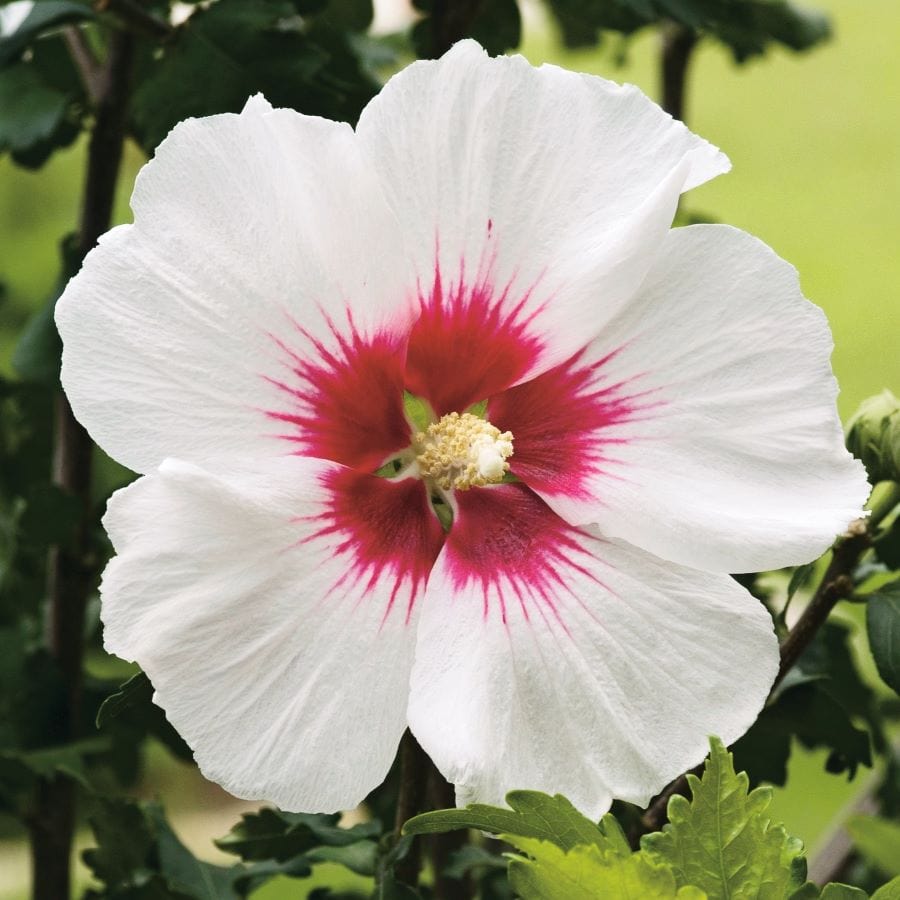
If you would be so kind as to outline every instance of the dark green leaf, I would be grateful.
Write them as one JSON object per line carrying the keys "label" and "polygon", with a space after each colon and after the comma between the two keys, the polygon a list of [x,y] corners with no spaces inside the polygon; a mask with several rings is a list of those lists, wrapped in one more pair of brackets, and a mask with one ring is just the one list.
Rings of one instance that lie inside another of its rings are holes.
{"label": "dark green leaf", "polygon": [[566,850],[581,844],[595,844],[602,849],[621,854],[631,853],[618,822],[608,814],[598,826],[578,812],[566,798],[560,795],[552,796],[534,791],[512,791],[505,797],[510,809],[474,804],[462,809],[448,809],[423,814],[410,819],[403,827],[403,833],[409,835],[437,833],[462,829],[475,829],[495,834],[511,834],[548,841]]}
{"label": "dark green leaf", "polygon": [[343,846],[323,846],[314,848],[305,854],[305,858],[312,862],[331,862],[339,864],[356,873],[363,876],[375,876],[378,846],[374,841],[363,840]]}
{"label": "dark green leaf", "polygon": [[68,0],[44,0],[34,3],[28,14],[14,29],[0,37],[0,68],[18,58],[33,40],[50,29],[65,24],[82,21],[93,17],[93,13],[89,5]]}
{"label": "dark green leaf", "polygon": [[868,635],[873,657],[881,677],[895,692],[900,693],[900,579],[882,586],[868,597],[866,614]]}
{"label": "dark green leaf", "polygon": [[893,522],[873,541],[873,548],[878,559],[891,570],[900,570],[900,515],[893,520]]}
{"label": "dark green leaf", "polygon": [[150,680],[143,672],[139,672],[119,687],[118,691],[106,696],[97,710],[95,722],[97,727],[114,734],[121,733],[133,745],[148,735],[158,738],[177,758],[189,760],[193,758],[190,749],[166,718],[164,711],[152,701],[154,690]]}
{"label": "dark green leaf", "polygon": [[364,72],[347,33],[328,24],[324,18],[302,19],[287,0],[259,0],[253,4],[235,0],[222,0],[193,14],[164,47],[162,55],[149,60],[132,103],[132,122],[143,146],[149,153],[177,122],[189,117],[240,111],[249,96],[261,91],[274,106],[292,107],[306,113],[353,121],[378,88],[374,81]]}
{"label": "dark green leaf", "polygon": [[772,789],[764,786],[749,792],[747,773],[736,774],[730,755],[718,739],[712,738],[710,754],[701,779],[688,775],[693,800],[678,796],[671,797],[668,808],[669,822],[661,832],[645,836],[641,842],[642,850],[658,863],[671,865],[680,886],[693,885],[706,892],[710,900],[724,900],[737,896],[786,896],[804,884],[806,875],[801,843],[787,835],[783,827],[774,826],[767,811],[772,799]]}
{"label": "dark green leaf", "polygon": [[827,747],[831,752],[827,765],[829,771],[835,773],[847,771],[849,779],[853,777],[859,765],[872,765],[868,734],[854,725],[851,716],[827,691],[818,680],[799,684],[782,692],[772,704],[764,709],[753,726],[734,746],[736,767],[745,770],[753,784],[763,782],[784,785],[786,778],[791,736],[795,736],[808,748]]}
{"label": "dark green leaf", "polygon": [[88,818],[97,843],[96,847],[84,851],[82,857],[97,879],[111,888],[132,885],[136,874],[149,873],[153,868],[152,855],[155,845],[155,832],[140,806],[132,800],[117,798],[97,798],[93,814]]}
{"label": "dark green leaf", "polygon": [[158,804],[147,804],[148,819],[155,825],[160,872],[172,888],[198,900],[238,900],[239,896],[233,885],[238,869],[221,867],[197,859],[181,842],[173,832]]}
{"label": "dark green leaf", "polygon": [[244,814],[240,822],[232,828],[228,835],[215,841],[216,846],[226,852],[234,854],[247,861],[268,860],[285,861],[320,846],[345,847],[379,835],[382,826],[377,822],[366,823],[343,829],[337,825],[339,815],[288,813],[264,807],[255,813]]}
{"label": "dark green leaf", "polygon": [[500,856],[480,846],[468,843],[454,852],[441,874],[446,877],[454,879],[461,879],[473,871],[478,870],[506,870],[507,866],[506,860]]}
{"label": "dark green leaf", "polygon": [[787,592],[787,600],[792,599],[796,592],[808,582],[815,569],[815,563],[810,563],[798,567],[794,570],[789,581]]}

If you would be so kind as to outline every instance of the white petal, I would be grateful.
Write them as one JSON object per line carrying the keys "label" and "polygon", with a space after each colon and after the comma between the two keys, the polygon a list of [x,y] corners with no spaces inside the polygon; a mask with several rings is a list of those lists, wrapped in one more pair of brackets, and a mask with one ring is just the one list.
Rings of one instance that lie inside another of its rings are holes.
{"label": "white petal", "polygon": [[520,322],[536,315],[532,329],[544,338],[542,365],[559,362],[580,347],[639,285],[670,222],[680,193],[728,169],[725,156],[669,117],[637,89],[547,65],[534,69],[521,57],[491,59],[472,41],[461,42],[438,61],[417,61],[393,78],[362,113],[357,131],[383,178],[396,217],[411,227],[407,236],[422,285],[431,285],[437,267],[442,273],[445,295],[452,296],[460,284],[473,290],[487,280],[497,300],[506,289],[508,309],[524,299]]}
{"label": "white petal", "polygon": [[136,471],[150,471],[169,455],[201,463],[217,457],[272,453],[283,448],[265,411],[285,408],[285,393],[274,382],[291,378],[292,355],[309,356],[317,339],[334,348],[337,331],[346,337],[352,332],[348,318],[362,335],[406,317],[403,290],[409,286],[391,212],[349,126],[270,107],[262,97],[254,97],[241,113],[182,121],[156,151],[156,157],[139,174],[132,201],[136,224],[114,229],[102,239],[58,303],[57,320],[64,343],[62,380],[76,415],[106,452]]}
{"label": "white petal", "polygon": [[[522,470],[521,476],[563,516],[575,524],[588,522],[666,559],[711,571],[748,572],[804,563],[819,556],[861,511],[869,489],[862,466],[846,452],[835,404],[837,389],[830,365],[831,335],[822,311],[802,297],[796,271],[757,239],[727,226],[697,226],[673,230],[663,246],[662,255],[634,300],[599,336],[572,368],[583,373],[597,366],[585,383],[570,375],[577,390],[559,397],[559,408],[572,404],[565,417],[571,433],[557,429],[554,439],[569,450],[566,473],[552,471],[547,453],[553,422],[548,420],[538,444],[542,461],[531,477]],[[506,414],[491,420],[516,434],[516,423]],[[521,439],[516,445],[523,465],[527,455],[524,420]]]}
{"label": "white petal", "polygon": [[[156,688],[155,700],[192,748],[203,773],[240,797],[268,800],[288,810],[331,811],[353,807],[385,777],[403,731],[417,610],[412,604],[424,578],[402,554],[428,543],[427,571],[440,543],[440,526],[424,524],[417,511],[433,519],[418,481],[396,485],[328,463],[292,458],[276,461],[256,475],[246,471],[218,477],[184,462],[166,461],[157,474],[146,476],[113,496],[104,523],[118,552],[104,574],[101,593],[106,649],[143,666]],[[389,538],[377,539],[382,531],[399,540],[395,551],[384,552]],[[342,503],[357,513],[353,521],[338,513]],[[366,527],[375,534],[372,542],[358,541]]]}
{"label": "white petal", "polygon": [[763,705],[779,662],[771,619],[762,605],[728,576],[704,573],[667,563],[625,543],[568,528],[538,500],[513,485],[481,491],[488,500],[466,497],[429,582],[419,627],[410,703],[410,728],[444,775],[457,785],[457,802],[500,803],[512,788],[564,793],[585,814],[597,818],[617,797],[643,805],[671,779],[703,760],[711,733],[731,743],[751,725]]}

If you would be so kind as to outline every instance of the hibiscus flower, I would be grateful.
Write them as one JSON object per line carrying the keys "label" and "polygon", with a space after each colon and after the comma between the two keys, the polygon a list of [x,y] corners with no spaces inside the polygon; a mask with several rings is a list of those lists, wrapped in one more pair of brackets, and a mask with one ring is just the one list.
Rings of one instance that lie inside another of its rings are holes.
{"label": "hibiscus flower", "polygon": [[515,58],[490,59],[474,42],[463,42],[438,61],[417,62],[390,80],[353,128],[250,99],[242,112],[182,122],[138,176],[132,200],[135,222],[109,231],[62,296],[56,316],[64,342],[63,383],[76,414],[104,450],[143,477],[112,497],[104,523],[117,550],[102,579],[102,614],[108,651],[141,664],[156,688],[155,699],[193,749],[202,772],[238,796],[269,800],[288,810],[329,811],[352,807],[384,779],[406,726],[457,790],[457,800],[499,803],[513,787],[562,793],[595,817],[617,796],[639,804],[705,755],[709,733],[732,742],[754,722],[773,679],[779,658],[770,615],[728,575],[801,563],[816,557],[859,512],[867,491],[864,473],[842,447],[825,316],[801,296],[795,271],[758,240],[730,227],[670,228],[680,193],[729,169],[724,155],[665,114],[636,89]]}

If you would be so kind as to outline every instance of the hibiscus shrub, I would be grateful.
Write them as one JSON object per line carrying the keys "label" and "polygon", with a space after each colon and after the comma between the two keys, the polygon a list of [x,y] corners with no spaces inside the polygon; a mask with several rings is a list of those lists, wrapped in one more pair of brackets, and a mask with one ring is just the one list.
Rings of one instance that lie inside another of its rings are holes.
{"label": "hibiscus shrub", "polygon": [[[0,151],[33,170],[83,135],[88,150],[81,218],[60,241],[58,288],[20,330],[0,392],[0,806],[30,842],[34,900],[69,900],[75,830],[90,827],[86,897],[132,900],[217,900],[284,888],[284,896],[410,898],[900,898],[900,763],[895,746],[900,670],[900,407],[890,390],[867,401],[841,437],[826,321],[801,294],[796,272],[757,239],[722,225],[671,228],[683,192],[729,169],[725,155],[682,125],[686,68],[698,40],[722,42],[740,62],[776,44],[805,51],[830,35],[826,17],[783,0],[546,0],[570,47],[659,28],[666,114],[636,89],[496,55],[519,46],[523,20],[516,0],[414,0],[415,14],[392,34],[373,34],[370,0],[97,0],[17,0],[0,5]],[[771,785],[785,785],[795,746],[826,750],[825,780],[875,770],[859,788],[866,812],[848,820],[851,841],[809,875],[803,844],[771,818]],[[162,804],[133,796],[153,745],[242,797],[266,801],[215,842],[234,864],[199,860],[179,839]],[[109,230],[124,144],[130,138],[151,159],[133,189],[134,223]],[[866,637],[829,615],[838,603],[865,605]]]}

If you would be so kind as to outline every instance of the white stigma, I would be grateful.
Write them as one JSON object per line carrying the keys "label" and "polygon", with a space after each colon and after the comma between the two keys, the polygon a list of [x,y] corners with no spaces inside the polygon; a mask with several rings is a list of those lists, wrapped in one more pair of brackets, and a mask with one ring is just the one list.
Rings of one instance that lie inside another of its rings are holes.
{"label": "white stigma", "polygon": [[425,432],[420,432],[415,438],[416,459],[423,477],[430,480],[444,490],[465,490],[471,487],[500,482],[509,469],[508,458],[513,454],[513,437],[511,432],[501,432],[487,421],[469,413],[460,414],[453,412],[432,423]]}

